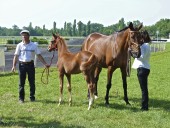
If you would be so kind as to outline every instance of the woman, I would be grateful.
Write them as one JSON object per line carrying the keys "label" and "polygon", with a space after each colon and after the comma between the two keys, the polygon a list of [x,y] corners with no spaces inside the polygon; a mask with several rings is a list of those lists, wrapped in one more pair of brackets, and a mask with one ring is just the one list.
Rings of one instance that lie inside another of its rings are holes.
{"label": "woman", "polygon": [[148,103],[149,99],[148,92],[148,78],[150,71],[150,66],[149,62],[150,58],[150,44],[151,40],[147,31],[145,30],[146,31],[142,31],[141,33],[144,43],[142,44],[140,48],[141,48],[141,56],[139,58],[135,58],[134,62],[132,66],[132,68],[137,69],[137,75],[141,90],[142,94],[141,109],[143,111],[147,111],[148,109]]}

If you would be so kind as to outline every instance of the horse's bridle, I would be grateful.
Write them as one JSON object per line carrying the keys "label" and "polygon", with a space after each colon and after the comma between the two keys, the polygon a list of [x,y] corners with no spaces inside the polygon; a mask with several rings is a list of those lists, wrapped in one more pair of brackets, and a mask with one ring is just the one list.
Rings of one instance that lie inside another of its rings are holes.
{"label": "horse's bridle", "polygon": [[[131,42],[129,45],[132,43],[132,44],[137,46],[140,47],[141,43],[135,43],[135,42],[131,40],[131,37],[128,38],[130,38],[130,42]],[[129,37],[131,34],[132,33],[139,33],[137,36],[139,36],[140,33],[139,31],[134,31],[136,30],[132,31],[129,31],[130,35],[129,33]],[[142,37],[137,37],[137,38],[141,38]],[[140,41],[142,41],[141,39]]]}
{"label": "horse's bridle", "polygon": [[[127,58],[127,65],[126,70],[127,76],[131,77],[130,76],[131,68],[131,56],[135,58],[138,58],[139,57],[141,53],[140,48],[141,44],[140,43],[136,43],[133,41],[132,40],[130,36],[131,36],[131,33],[139,33],[140,35],[140,32],[138,31],[129,31],[130,35],[129,33],[129,39],[130,37],[128,45]],[[135,46],[135,48],[139,49],[138,53],[139,54],[135,56],[134,52],[135,53],[131,47],[131,46]],[[136,38],[140,38],[142,37],[138,37]],[[142,40],[136,39],[140,41]]]}
{"label": "horse's bridle", "polygon": [[57,45],[57,41],[55,41],[59,39],[58,38],[56,39],[51,41],[51,44],[55,46],[50,49],[52,50],[56,50],[57,51],[58,50]]}

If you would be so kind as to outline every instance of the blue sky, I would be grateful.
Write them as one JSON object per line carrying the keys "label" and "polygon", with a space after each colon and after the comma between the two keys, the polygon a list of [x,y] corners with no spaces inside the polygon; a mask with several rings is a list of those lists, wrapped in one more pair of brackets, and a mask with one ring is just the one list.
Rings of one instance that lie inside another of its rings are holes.
{"label": "blue sky", "polygon": [[86,24],[89,20],[93,23],[100,23],[106,26],[114,24],[118,22],[122,18],[124,18],[125,22],[137,20],[141,21],[145,25],[153,25],[162,18],[166,18],[170,19],[170,0],[26,0],[28,1],[22,0],[0,0],[1,5],[0,12],[0,26],[3,27],[11,28],[15,23],[20,29],[24,26],[28,26],[31,21],[34,28],[36,26],[42,27],[45,23],[46,28],[51,29],[55,20],[58,29],[64,26],[64,21],[73,23],[74,19],[81,21]]}

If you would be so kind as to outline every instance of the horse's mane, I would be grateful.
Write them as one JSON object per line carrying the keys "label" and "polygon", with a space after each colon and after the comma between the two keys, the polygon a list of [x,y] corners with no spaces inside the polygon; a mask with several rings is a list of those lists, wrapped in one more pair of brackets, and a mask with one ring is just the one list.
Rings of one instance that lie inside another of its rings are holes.
{"label": "horse's mane", "polygon": [[130,27],[126,27],[122,29],[118,31],[115,32],[121,32],[126,30]]}
{"label": "horse's mane", "polygon": [[63,37],[59,36],[58,36],[60,44],[61,42],[64,48],[65,47],[67,50],[68,51],[69,51],[66,43]]}
{"label": "horse's mane", "polygon": [[145,40],[143,41],[148,43],[151,42],[151,39],[148,32],[146,30],[142,30],[144,31],[141,31],[142,38]]}

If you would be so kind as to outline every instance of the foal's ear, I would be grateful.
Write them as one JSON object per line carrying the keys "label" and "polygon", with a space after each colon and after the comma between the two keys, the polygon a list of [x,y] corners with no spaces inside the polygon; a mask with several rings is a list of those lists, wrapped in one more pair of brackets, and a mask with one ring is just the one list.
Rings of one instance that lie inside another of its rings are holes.
{"label": "foal's ear", "polygon": [[52,33],[54,38],[57,38],[57,36],[53,33]]}

